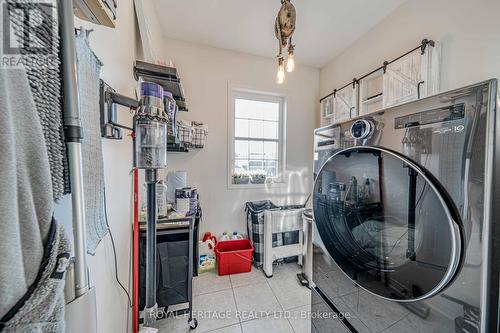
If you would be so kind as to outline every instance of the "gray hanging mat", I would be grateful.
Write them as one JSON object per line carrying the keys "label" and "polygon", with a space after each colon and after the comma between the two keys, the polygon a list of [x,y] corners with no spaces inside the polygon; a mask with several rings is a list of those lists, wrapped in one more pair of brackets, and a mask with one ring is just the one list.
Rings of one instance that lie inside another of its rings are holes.
{"label": "gray hanging mat", "polygon": [[[39,10],[30,11],[30,19],[41,22],[37,27],[36,36],[39,40],[38,43],[43,46],[47,53],[43,54],[39,52],[31,53],[25,48],[18,49],[21,55],[42,127],[50,165],[54,200],[61,199],[64,194],[69,192],[69,174],[67,170],[66,151],[63,132],[61,86],[60,60],[59,56],[60,42],[56,9],[56,1],[35,4]],[[32,31],[24,28],[24,21],[21,17],[16,20],[15,16],[12,21],[13,30],[21,46]],[[13,2],[6,2],[8,6],[15,6],[21,4],[29,5],[33,1],[25,0],[17,0]],[[13,10],[11,16],[21,12]]]}
{"label": "gray hanging mat", "polygon": [[99,79],[102,63],[96,56],[89,46],[88,33],[81,28],[76,38],[77,72],[78,84],[79,106],[82,118],[82,122],[84,139],[82,143],[82,154],[86,219],[87,253],[94,255],[97,246],[103,237],[107,234],[108,230],[105,218],[104,175],[104,168],[100,124],[99,101]]}

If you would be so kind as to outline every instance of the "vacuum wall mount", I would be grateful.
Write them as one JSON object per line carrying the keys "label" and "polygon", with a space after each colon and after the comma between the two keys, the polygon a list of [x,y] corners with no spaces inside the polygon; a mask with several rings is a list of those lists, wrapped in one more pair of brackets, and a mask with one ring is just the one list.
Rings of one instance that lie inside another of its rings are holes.
{"label": "vacuum wall mount", "polygon": [[127,126],[122,125],[118,123],[117,104],[126,107],[132,110],[136,110],[140,103],[135,99],[119,94],[105,82],[101,78],[100,83],[100,109],[101,131],[101,136],[110,139],[122,139],[122,128],[133,132],[133,129]]}

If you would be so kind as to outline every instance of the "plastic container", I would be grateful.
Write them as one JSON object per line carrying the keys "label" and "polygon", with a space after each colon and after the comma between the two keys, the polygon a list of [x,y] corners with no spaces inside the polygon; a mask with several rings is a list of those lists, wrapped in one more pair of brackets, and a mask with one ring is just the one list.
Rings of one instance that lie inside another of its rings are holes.
{"label": "plastic container", "polygon": [[189,215],[195,215],[197,211],[198,207],[198,193],[196,188],[192,188],[191,191],[190,202]]}
{"label": "plastic container", "polygon": [[228,234],[226,233],[228,232],[223,232],[222,236],[220,237],[220,241],[225,241],[230,240],[230,238]]}
{"label": "plastic container", "polygon": [[190,187],[186,187],[182,188],[177,188],[175,191],[176,200],[175,198],[176,206],[176,211],[180,212],[184,212],[188,215],[192,215],[196,214],[198,204],[197,197],[197,190]]}
{"label": "plastic container", "polygon": [[203,236],[203,237],[202,241],[205,242],[211,240],[214,246],[210,247],[213,251],[217,242],[217,238],[210,232],[205,232]]}
{"label": "plastic container", "polygon": [[234,231],[231,237],[231,240],[240,240],[244,239],[242,235],[238,234],[239,233],[235,231],[235,233]]}
{"label": "plastic container", "polygon": [[215,248],[215,252],[217,260],[218,275],[221,276],[225,275],[242,273],[251,271],[252,259],[254,248],[250,240],[231,240],[229,241],[219,241]]}
{"label": "plastic container", "polygon": [[213,270],[215,269],[216,263],[214,250],[217,243],[217,239],[210,232],[206,232],[203,237],[203,240],[199,242],[198,246],[199,256],[198,261],[199,259],[199,272],[202,273]]}
{"label": "plastic container", "polygon": [[198,245],[199,253],[199,259],[198,257],[199,262],[198,266],[199,268],[199,272],[202,273],[214,270],[216,265],[215,255],[213,249],[214,243],[210,240],[206,241],[200,241]]}
{"label": "plastic container", "polygon": [[140,86],[141,92],[140,105],[134,118],[136,139],[135,140],[135,166],[140,169],[159,169],[166,168],[167,160],[166,147],[167,149],[167,118],[163,108],[163,89],[160,85],[150,82],[142,82]]}
{"label": "plastic container", "polygon": [[135,139],[136,146],[135,150],[136,156],[136,167],[143,169],[158,169],[165,168],[167,164],[167,155],[166,151],[167,141],[167,131],[166,124],[164,123],[152,121],[145,119],[140,119],[136,121],[136,141]]}
{"label": "plastic container", "polygon": [[164,91],[163,93],[164,109],[168,116],[168,120],[173,123],[175,120],[176,106],[176,102],[173,98],[173,94],[169,91]]}
{"label": "plastic container", "polygon": [[[168,215],[169,206],[168,206],[166,197],[167,195],[166,190],[167,192],[167,187],[162,180],[161,180],[156,183],[156,189],[157,211],[157,217],[164,217]],[[146,221],[147,213],[147,187],[145,182],[143,185],[143,192],[141,210],[141,217],[140,221]]]}

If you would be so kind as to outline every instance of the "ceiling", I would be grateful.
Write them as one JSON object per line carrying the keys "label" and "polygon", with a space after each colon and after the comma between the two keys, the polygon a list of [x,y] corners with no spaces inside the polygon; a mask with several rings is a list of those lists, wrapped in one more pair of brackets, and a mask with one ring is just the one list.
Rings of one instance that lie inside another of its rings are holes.
{"label": "ceiling", "polygon": [[[277,53],[278,43],[274,35],[274,21],[280,6],[280,0],[154,0],[163,36],[176,39],[267,57],[275,57]],[[406,0],[291,0],[297,11],[297,26],[293,37],[297,62],[316,67],[322,67],[374,26]]]}

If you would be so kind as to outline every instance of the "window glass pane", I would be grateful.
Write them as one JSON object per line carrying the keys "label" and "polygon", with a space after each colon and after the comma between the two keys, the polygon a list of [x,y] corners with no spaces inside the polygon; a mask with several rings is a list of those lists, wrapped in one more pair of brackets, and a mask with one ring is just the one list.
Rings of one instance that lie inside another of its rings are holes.
{"label": "window glass pane", "polygon": [[248,153],[249,145],[248,141],[242,140],[236,140],[235,143],[235,159],[242,159],[240,158],[248,159]]}
{"label": "window glass pane", "polygon": [[263,124],[263,137],[267,139],[278,139],[278,123],[276,122],[265,121]]}
{"label": "window glass pane", "polygon": [[242,118],[257,119],[277,121],[279,120],[279,103],[276,102],[258,101],[237,98],[235,101],[235,118]]}
{"label": "window glass pane", "polygon": [[248,137],[249,132],[248,131],[249,125],[248,120],[244,119],[235,119],[235,136],[238,137]]}
{"label": "window glass pane", "polygon": [[261,170],[263,169],[263,160],[250,160],[249,163],[249,169],[250,171]]}
{"label": "window glass pane", "polygon": [[259,120],[250,120],[249,123],[249,137],[254,138],[263,138],[264,130],[264,122]]}
{"label": "window glass pane", "polygon": [[276,177],[277,177],[278,174],[277,169],[277,161],[275,160],[265,160],[264,163],[264,169],[267,173],[267,177],[271,178]]}
{"label": "window glass pane", "polygon": [[264,151],[264,143],[261,141],[249,141],[250,155],[250,159],[263,159]]}
{"label": "window glass pane", "polygon": [[263,108],[263,119],[266,120],[278,121],[279,119],[279,103],[271,102],[273,103],[267,102],[262,106]]}
{"label": "window glass pane", "polygon": [[238,118],[261,119],[262,119],[263,115],[263,110],[262,105],[267,103],[263,102],[255,101],[243,99],[235,99],[235,117]]}
{"label": "window glass pane", "polygon": [[[280,102],[270,101],[265,101],[269,96],[249,93],[248,95],[243,92],[239,92],[242,97],[234,99],[235,112],[234,117],[234,132],[235,138],[243,138],[234,140],[234,150],[232,158],[234,162],[233,171],[248,171],[263,170],[266,174],[268,178],[275,178],[279,176],[280,164],[279,158],[280,140],[280,115],[281,107]],[[262,101],[254,100],[260,98],[264,99]]]}
{"label": "window glass pane", "polygon": [[234,171],[237,172],[248,171],[248,160],[244,159],[245,160],[235,160]]}
{"label": "window glass pane", "polygon": [[263,143],[264,147],[264,158],[267,159],[278,159],[278,151],[277,142],[265,142]]}

